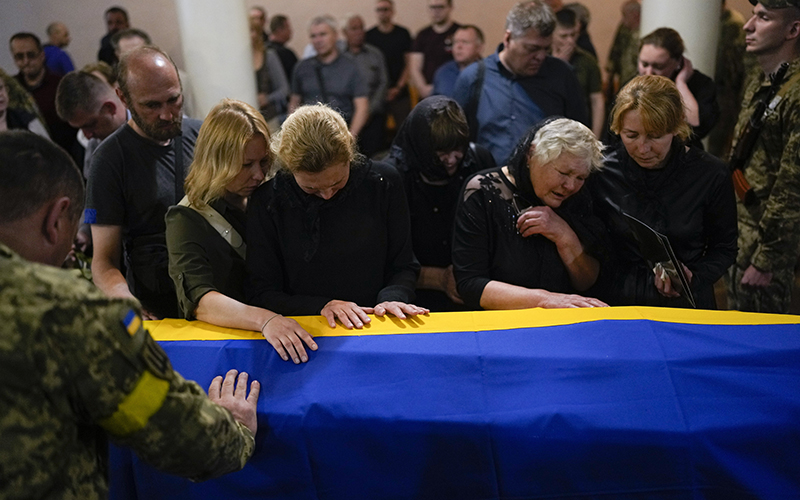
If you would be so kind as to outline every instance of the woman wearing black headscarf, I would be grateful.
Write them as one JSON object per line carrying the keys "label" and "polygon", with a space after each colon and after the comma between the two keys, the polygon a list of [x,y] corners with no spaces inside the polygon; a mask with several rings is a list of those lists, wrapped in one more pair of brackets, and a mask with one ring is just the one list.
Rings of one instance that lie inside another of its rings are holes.
{"label": "woman wearing black headscarf", "polygon": [[451,265],[451,247],[453,223],[460,190],[464,181],[477,171],[496,167],[491,154],[484,148],[469,142],[469,129],[463,112],[457,102],[445,96],[436,95],[421,101],[402,124],[394,141],[387,161],[395,166],[403,177],[411,219],[413,250],[422,267],[417,286],[417,303],[435,311],[445,311],[459,309],[458,305],[463,303],[457,293]]}
{"label": "woman wearing black headscarf", "polygon": [[581,189],[589,174],[603,165],[602,147],[588,128],[573,120],[559,118],[546,120],[528,131],[518,144],[507,166],[479,173],[467,180],[456,216],[453,243],[453,264],[459,292],[469,306],[487,309],[503,309],[581,307],[596,307],[607,305],[597,299],[575,295],[592,287],[599,276],[600,262],[596,256],[602,251],[604,230],[600,221],[592,215],[589,197]]}

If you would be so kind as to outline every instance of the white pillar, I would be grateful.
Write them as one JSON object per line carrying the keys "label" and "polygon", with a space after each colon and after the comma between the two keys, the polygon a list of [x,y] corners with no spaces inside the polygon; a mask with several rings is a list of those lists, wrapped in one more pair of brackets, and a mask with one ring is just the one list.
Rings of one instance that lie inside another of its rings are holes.
{"label": "white pillar", "polygon": [[185,65],[190,78],[196,109],[196,118],[202,119],[222,98],[229,97],[247,102],[257,108],[256,87],[252,58],[247,11],[245,0],[175,0]]}
{"label": "white pillar", "polygon": [[719,35],[721,8],[721,0],[643,0],[642,5],[640,34],[642,38],[656,29],[662,27],[669,27],[675,29],[681,36],[686,47],[685,56],[690,59],[694,67],[698,69],[703,73],[713,78],[715,70],[717,47]]}

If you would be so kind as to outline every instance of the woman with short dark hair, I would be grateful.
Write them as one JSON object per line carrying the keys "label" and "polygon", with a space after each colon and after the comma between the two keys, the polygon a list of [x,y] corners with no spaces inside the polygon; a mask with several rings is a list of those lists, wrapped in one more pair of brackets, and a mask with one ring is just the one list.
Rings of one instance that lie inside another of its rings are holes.
{"label": "woman with short dark hair", "polygon": [[458,310],[463,302],[458,295],[452,269],[452,230],[460,190],[465,180],[478,171],[496,167],[494,159],[486,149],[469,141],[469,130],[465,116],[458,103],[446,96],[430,96],[418,103],[401,126],[393,143],[387,162],[393,164],[402,175],[411,218],[411,227],[414,252],[422,266],[417,286],[417,303],[436,311]]}

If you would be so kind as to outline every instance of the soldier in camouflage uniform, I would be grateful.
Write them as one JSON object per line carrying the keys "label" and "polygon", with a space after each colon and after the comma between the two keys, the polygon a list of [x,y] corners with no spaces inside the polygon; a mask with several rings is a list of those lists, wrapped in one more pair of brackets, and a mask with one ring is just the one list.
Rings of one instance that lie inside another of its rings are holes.
{"label": "soldier in camouflage uniform", "polygon": [[608,76],[609,98],[607,104],[612,101],[617,89],[621,89],[628,81],[638,75],[638,68],[640,13],[641,7],[638,0],[628,0],[623,4],[622,9],[623,18],[617,29],[609,54],[606,69]]}
{"label": "soldier in camouflage uniform", "polygon": [[788,90],[773,111],[769,111],[744,173],[757,198],[757,203],[747,206],[738,202],[739,248],[736,265],[731,268],[729,275],[729,306],[738,310],[764,312],[787,313],[790,305],[795,263],[800,252],[800,84],[791,79],[800,73],[800,0],[749,0],[755,5],[754,14],[745,25],[747,51],[756,57],[762,71],[758,77],[749,80],[735,133],[737,138],[750,118],[759,99],[768,91],[770,84],[769,75],[773,73],[785,62],[791,63],[783,81]]}
{"label": "soldier in camouflage uniform", "polygon": [[735,127],[742,100],[742,93],[746,74],[744,61],[745,49],[745,35],[743,29],[745,20],[741,13],[726,7],[726,1],[722,0],[721,4],[722,12],[720,19],[720,31],[718,43],[714,79],[716,86],[716,95],[720,113],[719,120],[708,135],[708,151],[712,154],[723,159],[728,157]]}
{"label": "soldier in camouflage uniform", "polygon": [[253,381],[248,398],[246,374],[240,374],[236,385],[236,370],[214,379],[208,393],[228,410],[210,401],[201,388],[173,371],[166,355],[143,328],[137,303],[108,298],[87,282],[57,267],[69,251],[83,206],[84,195],[81,174],[63,150],[29,132],[0,132],[0,498],[62,498],[91,499],[107,497],[106,438],[134,449],[140,457],[161,470],[200,480],[242,468],[253,452],[256,427],[255,407],[260,386]]}

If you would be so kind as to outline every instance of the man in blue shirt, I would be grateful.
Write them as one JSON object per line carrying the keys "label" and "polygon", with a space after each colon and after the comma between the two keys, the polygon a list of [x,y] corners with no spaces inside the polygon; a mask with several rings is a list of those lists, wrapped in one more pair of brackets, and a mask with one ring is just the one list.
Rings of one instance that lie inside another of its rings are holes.
{"label": "man in blue shirt", "polygon": [[45,54],[46,65],[49,70],[55,74],[64,75],[74,70],[74,65],[69,55],[63,49],[68,46],[71,40],[70,34],[68,28],[62,23],[58,22],[54,22],[47,26],[46,30],[49,40],[43,47]]}
{"label": "man in blue shirt", "polygon": [[555,26],[555,17],[549,7],[540,0],[533,0],[519,3],[508,13],[502,51],[464,69],[456,81],[453,97],[464,109],[470,124],[471,132],[477,143],[489,149],[499,166],[505,164],[518,140],[530,126],[549,116],[559,115],[588,124],[587,112],[579,83],[570,66],[563,61],[548,55]]}
{"label": "man in blue shirt", "polygon": [[433,94],[445,95],[452,97],[456,80],[461,71],[471,64],[481,59],[484,43],[484,37],[482,31],[475,25],[463,25],[454,32],[452,50],[453,60],[446,63],[435,72],[433,83]]}

